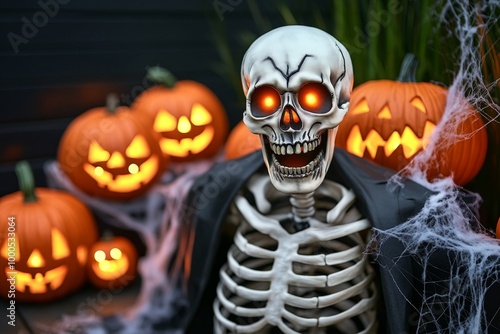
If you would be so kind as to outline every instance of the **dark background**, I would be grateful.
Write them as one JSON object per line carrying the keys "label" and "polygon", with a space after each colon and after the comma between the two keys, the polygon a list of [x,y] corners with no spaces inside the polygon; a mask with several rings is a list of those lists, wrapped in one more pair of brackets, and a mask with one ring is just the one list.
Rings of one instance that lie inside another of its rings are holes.
{"label": "dark background", "polygon": [[[220,19],[212,1],[191,0],[175,1],[156,0],[142,1],[107,0],[59,0],[23,1],[9,1],[3,0],[0,5],[0,97],[2,105],[0,112],[0,196],[16,191],[18,187],[13,167],[20,159],[28,159],[34,169],[37,186],[45,186],[46,182],[42,170],[44,162],[55,158],[60,137],[71,120],[88,109],[104,105],[107,93],[116,92],[124,105],[128,105],[142,91],[152,85],[145,77],[147,67],[158,65],[169,69],[181,80],[185,79],[196,80],[210,87],[219,97],[226,108],[231,126],[239,120],[244,107],[238,105],[236,94],[227,81],[213,70],[220,59],[214,46],[213,35],[209,22]],[[222,20],[230,33],[235,27],[252,29],[252,21],[244,1],[222,12]],[[15,33],[24,42],[17,45],[18,53],[9,39],[9,32],[12,40]],[[48,11],[40,3],[51,4]]]}

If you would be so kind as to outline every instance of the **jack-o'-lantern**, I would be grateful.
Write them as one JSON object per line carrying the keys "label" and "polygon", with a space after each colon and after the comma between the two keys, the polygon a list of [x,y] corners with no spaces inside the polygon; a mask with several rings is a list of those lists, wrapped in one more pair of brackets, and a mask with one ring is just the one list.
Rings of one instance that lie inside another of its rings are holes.
{"label": "jack-o'-lantern", "polygon": [[[350,102],[350,108],[338,130],[336,144],[349,152],[395,170],[400,170],[407,165],[416,154],[425,149],[436,126],[440,121],[445,110],[447,95],[447,89],[435,84],[423,82],[414,82],[416,63],[414,58],[410,56],[404,60],[398,81],[386,80],[374,80],[361,84],[353,90]],[[471,112],[471,116],[464,120],[459,127],[460,134],[474,134],[466,139],[455,143],[445,152],[439,152],[438,167],[429,171],[427,177],[431,180],[438,176],[452,176],[456,184],[463,185],[470,181],[479,171],[486,156],[487,140],[484,124],[477,112]]]}
{"label": "jack-o'-lantern", "polygon": [[159,146],[157,137],[148,125],[147,120],[142,119],[125,107],[118,107],[116,97],[109,96],[107,108],[95,108],[84,113],[75,119],[67,128],[60,142],[58,156],[58,161],[63,171],[76,186],[88,194],[115,200],[126,200],[135,198],[146,192],[161,176],[167,166],[168,157],[164,156]]}
{"label": "jack-o'-lantern", "polygon": [[71,194],[49,188],[35,188],[30,168],[26,162],[20,162],[16,167],[21,191],[0,198],[0,227],[3,232],[0,235],[0,277],[2,281],[0,292],[2,297],[9,297],[21,302],[46,302],[65,296],[81,287],[86,281],[86,264],[89,248],[97,238],[97,228],[91,212],[83,203]]}
{"label": "jack-o'-lantern", "polygon": [[250,131],[243,121],[240,121],[231,131],[226,142],[225,149],[225,158],[229,160],[239,158],[258,150],[262,147],[259,136],[250,132]]}
{"label": "jack-o'-lantern", "polygon": [[137,274],[137,260],[138,256],[135,247],[126,237],[114,236],[107,234],[90,248],[88,266],[89,279],[93,285],[99,288],[115,288],[124,287],[131,283]]}
{"label": "jack-o'-lantern", "polygon": [[160,144],[163,152],[176,162],[186,162],[213,157],[219,152],[223,145],[228,132],[228,122],[224,107],[216,96],[209,88],[198,82],[186,80],[178,81],[166,70],[156,67],[148,70],[148,77],[158,84],[139,95],[131,107],[139,113],[149,115],[151,123],[155,131],[161,135]]}

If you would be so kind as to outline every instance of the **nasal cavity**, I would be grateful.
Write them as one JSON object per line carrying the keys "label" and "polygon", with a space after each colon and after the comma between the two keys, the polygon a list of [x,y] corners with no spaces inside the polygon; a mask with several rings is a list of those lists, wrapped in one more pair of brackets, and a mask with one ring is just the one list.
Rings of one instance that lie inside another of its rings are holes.
{"label": "nasal cavity", "polygon": [[302,127],[302,122],[296,111],[294,110],[292,106],[288,105],[284,107],[284,108],[280,122],[280,128],[285,131],[288,130],[300,130]]}

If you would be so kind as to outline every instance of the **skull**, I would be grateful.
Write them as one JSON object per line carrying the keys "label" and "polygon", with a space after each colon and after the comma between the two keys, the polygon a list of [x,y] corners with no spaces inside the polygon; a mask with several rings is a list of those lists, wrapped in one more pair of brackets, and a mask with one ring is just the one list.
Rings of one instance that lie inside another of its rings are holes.
{"label": "skull", "polygon": [[250,131],[260,136],[264,159],[273,185],[280,191],[291,194],[304,194],[312,192],[323,182],[333,156],[335,135],[338,126],[348,109],[353,82],[353,71],[350,56],[345,47],[332,36],[319,29],[303,26],[285,26],[273,30],[258,38],[247,51],[242,61],[241,74],[243,89],[246,96],[246,108],[243,119]]}

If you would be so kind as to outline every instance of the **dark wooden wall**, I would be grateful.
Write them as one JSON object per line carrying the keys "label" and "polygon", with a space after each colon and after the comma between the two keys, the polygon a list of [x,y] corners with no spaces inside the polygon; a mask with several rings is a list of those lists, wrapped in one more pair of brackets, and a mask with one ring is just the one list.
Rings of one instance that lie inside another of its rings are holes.
{"label": "dark wooden wall", "polygon": [[[59,140],[65,128],[73,118],[90,108],[103,105],[108,92],[115,92],[120,96],[123,104],[129,104],[135,96],[150,85],[145,78],[146,67],[158,65],[171,69],[179,79],[193,79],[208,85],[221,99],[227,110],[231,126],[240,119],[243,108],[237,105],[234,90],[225,79],[215,72],[214,66],[220,59],[215,47],[210,20],[220,20],[212,0],[187,0],[177,1],[155,0],[142,1],[132,0],[60,0],[20,1],[2,0],[0,9],[0,196],[17,190],[17,183],[13,169],[15,162],[27,158],[35,170],[36,183],[40,186],[46,185],[42,167],[44,162],[55,158]],[[223,19],[229,33],[243,27],[252,28],[252,20],[244,1],[221,1],[231,6],[223,8]]]}

